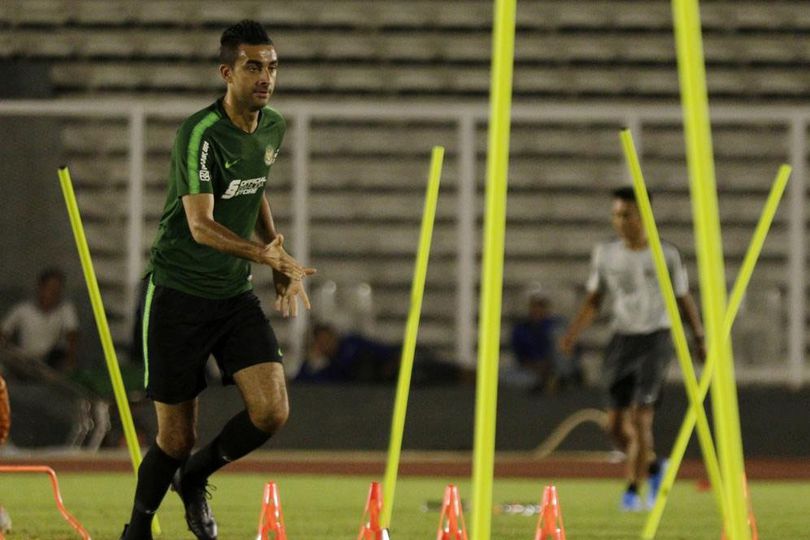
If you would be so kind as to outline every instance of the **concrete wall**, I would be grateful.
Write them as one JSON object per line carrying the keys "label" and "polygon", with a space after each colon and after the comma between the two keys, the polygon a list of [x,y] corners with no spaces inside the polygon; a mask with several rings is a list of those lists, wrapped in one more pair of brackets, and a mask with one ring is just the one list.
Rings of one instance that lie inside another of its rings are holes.
{"label": "concrete wall", "polygon": [[[266,445],[274,449],[361,450],[387,450],[395,389],[386,387],[333,386],[294,386],[290,387],[291,416],[287,426]],[[780,388],[746,387],[740,389],[741,420],[746,457],[789,457],[810,456],[810,424],[806,420],[807,405],[810,401],[810,390],[794,392]],[[506,387],[500,389],[497,426],[497,449],[501,451],[529,451],[539,446],[566,417],[585,407],[602,407],[602,393],[595,389],[579,389],[550,396],[536,396],[519,389]],[[468,450],[472,449],[475,392],[472,386],[414,388],[411,393],[404,437],[404,448],[426,450]],[[207,389],[201,398],[199,440],[206,442],[214,437],[230,416],[242,409],[236,389],[216,387]],[[687,402],[683,389],[678,386],[668,386],[664,400],[658,412],[655,432],[658,452],[669,452],[686,411]],[[576,428],[565,440],[559,449],[571,451],[610,450],[607,438],[595,424],[589,423]],[[148,426],[154,426],[150,404],[140,413]],[[699,447],[694,436],[686,456],[700,457]]]}

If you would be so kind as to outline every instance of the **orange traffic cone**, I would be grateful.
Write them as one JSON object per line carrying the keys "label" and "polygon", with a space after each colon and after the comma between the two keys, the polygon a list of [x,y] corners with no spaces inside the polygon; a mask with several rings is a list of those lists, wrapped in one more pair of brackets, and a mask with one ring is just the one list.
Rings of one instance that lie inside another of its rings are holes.
{"label": "orange traffic cone", "polygon": [[[748,523],[751,533],[751,540],[758,540],[758,531],[755,517],[753,511],[753,509],[748,487],[747,476],[743,474],[743,492],[747,507],[748,513]],[[722,540],[726,540],[727,536],[724,530],[721,536]]]}
{"label": "orange traffic cone", "polygon": [[446,487],[441,513],[439,527],[437,534],[437,540],[468,540],[462,509],[457,487],[451,484]]}
{"label": "orange traffic cone", "polygon": [[[380,514],[382,513],[383,501],[380,484],[377,482],[372,482],[370,486],[369,493],[363,516],[363,524],[360,529],[358,540],[388,540],[388,534],[387,530],[381,528],[380,521]],[[366,516],[368,516],[368,520],[366,522]]]}
{"label": "orange traffic cone", "polygon": [[264,488],[262,507],[259,519],[259,524],[257,538],[256,540],[287,540],[282,510],[279,496],[277,486],[274,482],[267,482]]}
{"label": "orange traffic cone", "polygon": [[561,509],[558,499],[556,487],[551,485],[545,487],[539,513],[539,517],[536,531],[535,540],[566,540]]}

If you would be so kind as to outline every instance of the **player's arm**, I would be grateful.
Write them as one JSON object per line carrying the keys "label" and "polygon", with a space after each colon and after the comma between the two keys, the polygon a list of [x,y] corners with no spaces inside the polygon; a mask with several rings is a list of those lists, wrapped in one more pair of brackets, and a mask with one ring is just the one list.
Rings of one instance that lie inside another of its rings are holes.
{"label": "player's arm", "polygon": [[278,236],[268,199],[266,194],[262,196],[260,204],[259,213],[255,229],[258,236],[265,244],[269,244]]}
{"label": "player's arm", "polygon": [[293,279],[301,279],[306,276],[312,274],[315,270],[304,268],[283,250],[283,238],[280,234],[269,244],[265,245],[256,241],[244,239],[226,227],[216,221],[213,216],[214,198],[211,193],[185,194],[182,199],[189,227],[194,240],[199,243],[228,254],[272,267]]}
{"label": "player's arm", "polygon": [[570,356],[581,332],[590,326],[598,313],[602,299],[602,294],[598,291],[594,291],[588,293],[579,310],[576,316],[561,339],[559,344],[561,351],[565,354]]}
{"label": "player's arm", "polygon": [[7,314],[0,325],[0,346],[11,345],[10,341],[17,328],[19,327],[19,303]]}
{"label": "player's arm", "polygon": [[688,324],[692,332],[696,350],[698,357],[701,361],[705,360],[706,354],[704,330],[699,314],[697,306],[691,293],[688,292],[684,295],[676,299],[681,312],[685,317]]}
{"label": "player's arm", "polygon": [[[297,315],[297,298],[300,297],[304,306],[308,309],[312,308],[301,280],[295,280],[274,268],[273,273],[274,286],[276,293],[274,307],[285,317]],[[283,237],[276,230],[269,202],[265,193],[261,199],[258,219],[256,225],[256,233],[264,242],[269,244],[281,236],[283,242]]]}

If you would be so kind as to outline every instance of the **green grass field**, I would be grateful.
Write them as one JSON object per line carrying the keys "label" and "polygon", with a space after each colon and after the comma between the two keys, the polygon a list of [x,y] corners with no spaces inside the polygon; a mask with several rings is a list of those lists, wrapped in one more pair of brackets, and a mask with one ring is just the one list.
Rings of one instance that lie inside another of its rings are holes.
{"label": "green grass field", "polygon": [[[220,536],[223,540],[254,539],[264,482],[271,480],[278,482],[289,540],[331,540],[356,539],[371,478],[290,475],[271,478],[264,475],[225,474],[215,477],[216,490],[212,504],[220,526]],[[646,514],[622,514],[616,510],[622,483],[612,480],[562,480],[557,483],[568,539],[573,540],[638,539]],[[60,474],[60,483],[65,505],[88,529],[95,540],[116,540],[128,515],[135,481],[131,474]],[[0,475],[0,502],[11,514],[15,528],[7,540],[57,540],[78,538],[57,512],[46,476]],[[810,498],[810,484],[794,482],[767,483],[754,481],[750,486],[761,539],[807,538],[807,502]],[[391,532],[394,540],[435,539],[439,516],[436,510],[425,511],[422,506],[428,501],[439,502],[449,478],[403,478],[399,480]],[[675,489],[658,535],[659,539],[720,540],[718,515],[711,493],[697,491],[694,482],[680,482]],[[544,483],[539,480],[499,480],[495,482],[493,502],[498,503],[538,503]],[[491,535],[494,540],[533,540],[536,517],[495,514]],[[185,528],[180,501],[170,492],[159,514],[163,531],[162,538],[169,540],[191,538]],[[469,497],[469,482],[459,482],[462,499]]]}

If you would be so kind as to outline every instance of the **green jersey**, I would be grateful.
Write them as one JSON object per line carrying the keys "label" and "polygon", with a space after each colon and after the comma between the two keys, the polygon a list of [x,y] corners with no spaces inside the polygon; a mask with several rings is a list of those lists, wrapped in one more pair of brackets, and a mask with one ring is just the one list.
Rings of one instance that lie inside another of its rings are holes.
{"label": "green jersey", "polygon": [[210,106],[192,115],[182,123],[177,133],[172,152],[167,197],[156,238],[152,247],[149,267],[154,283],[205,298],[228,298],[251,289],[249,262],[198,243],[192,237],[181,198],[188,194],[209,193],[214,195],[214,220],[243,238],[249,239],[255,229],[268,173],[277,156],[285,133],[286,125],[282,116],[272,108],[266,107],[260,111],[257,129],[247,134],[230,121],[220,99]]}

